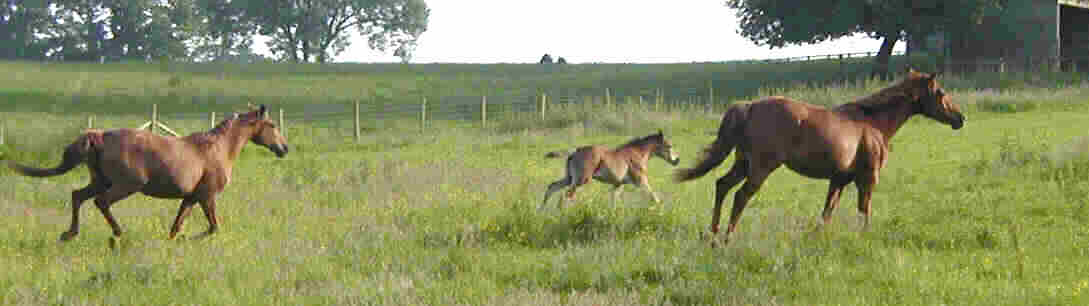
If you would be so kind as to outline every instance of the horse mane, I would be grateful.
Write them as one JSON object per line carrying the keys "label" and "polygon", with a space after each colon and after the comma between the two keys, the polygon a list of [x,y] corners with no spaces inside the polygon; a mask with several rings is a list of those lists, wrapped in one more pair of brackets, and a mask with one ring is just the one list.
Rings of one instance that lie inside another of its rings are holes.
{"label": "horse mane", "polygon": [[203,148],[204,147],[209,146],[219,140],[233,125],[235,121],[240,120],[236,118],[228,118],[218,123],[215,127],[207,131],[193,133],[185,138],[189,140],[193,143]]}
{"label": "horse mane", "polygon": [[913,83],[926,76],[918,73],[910,73],[907,77],[897,82],[891,86],[884,88],[875,93],[863,97],[851,102],[840,105],[835,109],[842,110],[858,109],[867,115],[869,115],[891,109],[912,96]]}
{"label": "horse mane", "polygon": [[660,137],[658,133],[646,136],[636,137],[621,145],[614,150],[619,150],[625,148],[643,145],[647,143],[652,141],[655,137]]}

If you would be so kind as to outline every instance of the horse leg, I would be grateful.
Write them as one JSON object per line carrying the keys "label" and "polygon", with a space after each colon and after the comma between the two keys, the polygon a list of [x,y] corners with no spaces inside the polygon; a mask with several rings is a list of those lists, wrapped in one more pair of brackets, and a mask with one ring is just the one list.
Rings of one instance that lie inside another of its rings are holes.
{"label": "horse leg", "polygon": [[723,176],[716,180],[714,206],[712,212],[712,217],[710,229],[712,238],[718,233],[722,205],[725,197],[732,188],[745,179],[748,172],[748,161],[743,159],[737,159],[725,176]]}
{"label": "horse leg", "polygon": [[623,184],[615,184],[612,192],[613,204],[614,209],[621,198],[622,188]]}
{"label": "horse leg", "polygon": [[740,189],[736,192],[728,226],[726,234],[724,238],[724,245],[729,244],[729,237],[736,229],[738,223],[743,211],[751,199],[756,193],[770,174],[780,166],[777,162],[773,164],[766,164],[762,167],[758,166],[754,167],[750,164],[750,170],[747,179]]}
{"label": "horse leg", "polygon": [[571,178],[568,176],[564,177],[564,178],[554,182],[549,185],[545,193],[544,198],[541,204],[538,208],[538,212],[543,209],[547,203],[550,197],[553,193],[561,190],[571,184]]}
{"label": "horse leg", "polygon": [[103,182],[93,179],[88,185],[83,188],[73,191],[71,195],[72,199],[72,214],[71,223],[68,231],[62,234],[59,241],[68,241],[78,235],[79,231],[79,220],[80,208],[85,201],[105,191],[109,186]]}
{"label": "horse leg", "polygon": [[877,184],[878,178],[876,173],[870,173],[858,179],[855,184],[859,194],[858,203],[858,209],[863,218],[863,222],[862,231],[867,231],[869,228],[872,212],[871,207],[871,198],[874,186]]}
{"label": "horse leg", "polygon": [[188,216],[191,211],[192,206],[197,202],[191,198],[185,198],[181,203],[176,217],[171,228],[168,239],[173,240],[181,229],[182,225],[184,221]]}
{"label": "horse leg", "polygon": [[659,197],[654,192],[649,184],[649,180],[648,179],[644,174],[637,179],[638,184],[650,195],[655,203],[661,203],[661,201]]}
{"label": "horse leg", "polygon": [[[569,178],[573,181],[568,188],[566,200],[574,201],[577,188],[588,183],[592,177],[592,172],[588,171],[583,167],[575,165],[570,170],[572,174]],[[564,203],[562,201],[559,206],[562,208]]]}
{"label": "horse leg", "polygon": [[109,208],[115,203],[129,196],[139,190],[139,188],[135,187],[119,185],[114,185],[104,192],[95,197],[95,203],[111,228],[113,233],[113,237],[111,237],[110,246],[114,247],[122,234],[122,230]]}
{"label": "horse leg", "polygon": [[208,230],[204,233],[197,237],[199,239],[213,234],[217,232],[218,228],[218,224],[217,219],[215,212],[215,206],[216,202],[214,195],[200,201],[199,202],[206,218],[209,224]]}
{"label": "horse leg", "polygon": [[838,177],[833,177],[830,182],[825,205],[822,215],[823,221],[822,225],[831,223],[832,214],[838,204],[842,191],[846,185],[850,183],[849,179]]}

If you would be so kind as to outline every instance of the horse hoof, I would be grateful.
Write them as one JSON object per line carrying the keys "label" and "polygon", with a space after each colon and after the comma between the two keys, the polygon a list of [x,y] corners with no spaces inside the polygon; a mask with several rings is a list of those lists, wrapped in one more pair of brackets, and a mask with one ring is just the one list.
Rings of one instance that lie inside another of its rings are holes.
{"label": "horse hoof", "polygon": [[60,242],[65,242],[69,241],[77,235],[78,235],[78,232],[63,232],[59,239]]}

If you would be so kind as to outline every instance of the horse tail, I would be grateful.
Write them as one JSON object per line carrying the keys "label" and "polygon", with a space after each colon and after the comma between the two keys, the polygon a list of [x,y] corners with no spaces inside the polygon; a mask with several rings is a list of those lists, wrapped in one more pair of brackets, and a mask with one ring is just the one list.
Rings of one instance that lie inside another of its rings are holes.
{"label": "horse tail", "polygon": [[545,158],[560,158],[568,156],[574,153],[576,149],[570,149],[566,151],[555,151],[549,152],[545,154]]}
{"label": "horse tail", "polygon": [[744,131],[744,125],[748,119],[748,104],[738,104],[728,108],[724,115],[716,138],[712,144],[704,150],[704,155],[695,167],[676,170],[675,181],[682,182],[692,180],[703,176],[711,170],[720,165],[733,150],[740,139]]}
{"label": "horse tail", "polygon": [[97,152],[97,148],[102,145],[102,130],[87,130],[82,134],[72,143],[66,147],[61,164],[54,168],[37,168],[20,165],[12,161],[9,162],[9,167],[19,173],[25,176],[36,177],[48,177],[60,175],[68,172],[86,161],[87,157],[93,153]]}

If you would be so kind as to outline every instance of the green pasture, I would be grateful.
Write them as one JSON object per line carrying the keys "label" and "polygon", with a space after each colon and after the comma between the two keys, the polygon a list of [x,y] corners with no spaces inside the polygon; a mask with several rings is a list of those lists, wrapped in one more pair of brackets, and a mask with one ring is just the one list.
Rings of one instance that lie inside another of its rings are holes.
{"label": "green pasture", "polygon": [[[870,231],[860,232],[855,189],[848,186],[830,227],[814,232],[828,185],[782,169],[772,175],[746,211],[729,248],[711,249],[699,238],[709,225],[713,183],[727,165],[692,183],[676,184],[670,178],[673,168],[659,159],[650,163],[651,184],[663,199],[661,206],[630,185],[614,208],[606,186],[593,184],[581,189],[577,203],[537,210],[546,185],[563,175],[562,161],[543,159],[544,153],[590,143],[615,144],[663,129],[681,155],[681,167],[689,167],[713,138],[720,116],[698,107],[654,111],[641,106],[559,106],[542,119],[535,114],[496,117],[485,130],[467,122],[435,121],[421,133],[412,118],[389,120],[385,129],[369,129],[355,142],[348,118],[297,121],[287,128],[292,152],[281,160],[258,146],[248,146],[236,163],[232,181],[217,201],[222,231],[207,240],[165,240],[179,202],[132,195],[112,209],[126,232],[119,249],[107,248],[110,230],[90,201],[83,206],[81,235],[64,245],[57,241],[70,219],[70,192],[88,182],[84,166],[62,177],[28,179],[1,168],[0,172],[0,304],[438,305],[1089,305],[1089,91],[1078,75],[950,76],[945,82],[968,118],[961,131],[918,116],[899,131],[873,198],[874,219]],[[776,93],[827,106],[844,103],[888,84],[880,81],[836,82],[822,64],[773,66],[743,63],[652,65],[285,65],[231,66],[152,64],[51,64],[0,62],[0,124],[5,132],[0,158],[37,166],[53,166],[92,113],[99,127],[134,127],[145,121],[152,102],[165,112],[228,112],[241,109],[247,101],[300,109],[312,104],[342,103],[370,90],[395,103],[412,95],[477,94],[476,89],[527,96],[543,89],[695,88],[711,79],[726,102]],[[173,119],[171,127],[185,133],[209,128],[206,117]],[[202,213],[192,213],[182,233],[192,237],[206,228]]]}

